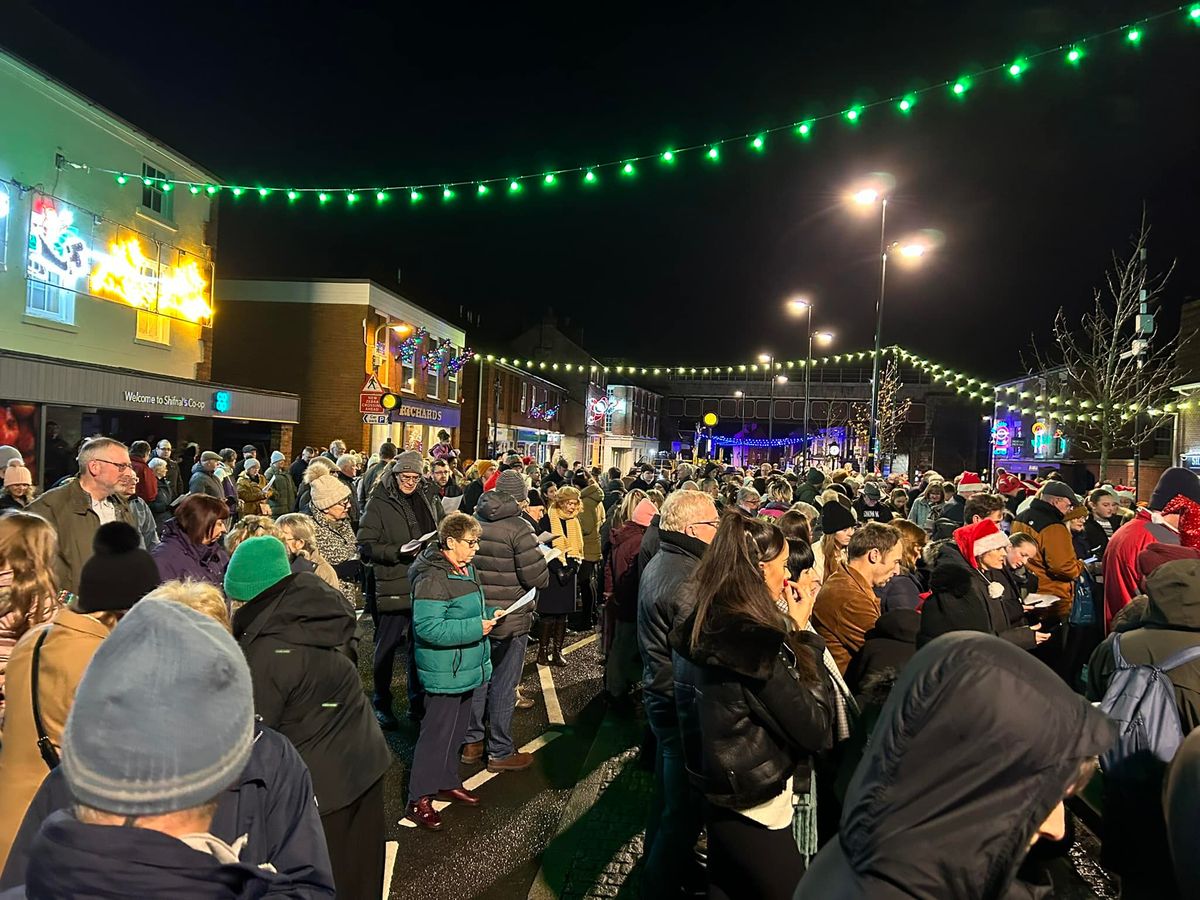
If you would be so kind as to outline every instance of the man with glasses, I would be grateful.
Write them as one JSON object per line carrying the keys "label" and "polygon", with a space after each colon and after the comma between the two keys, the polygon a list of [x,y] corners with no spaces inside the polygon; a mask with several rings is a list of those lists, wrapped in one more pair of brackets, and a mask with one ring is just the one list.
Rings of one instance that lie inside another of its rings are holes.
{"label": "man with glasses", "polygon": [[357,532],[363,563],[369,564],[373,578],[368,577],[367,607],[375,624],[374,679],[373,701],[377,718],[384,729],[395,729],[399,724],[394,714],[391,690],[395,655],[404,646],[407,676],[408,716],[415,721],[422,717],[424,700],[414,663],[412,639],[412,608],[409,567],[422,549],[404,551],[402,546],[435,530],[444,512],[423,475],[422,458],[415,450],[399,454],[395,463],[379,477],[372,491]]}
{"label": "man with glasses", "polygon": [[681,716],[690,706],[689,698],[677,695],[669,635],[675,623],[689,615],[691,605],[683,587],[716,534],[719,518],[711,496],[700,491],[676,490],[667,496],[659,515],[659,549],[641,572],[638,591],[637,638],[644,665],[643,700],[648,723],[656,739],[655,786],[644,845],[645,863],[643,890],[645,896],[677,896],[682,885],[703,878],[690,854],[703,824],[702,797],[689,783],[684,758]]}
{"label": "man with glasses", "polygon": [[55,527],[58,537],[58,554],[54,570],[58,587],[75,593],[83,566],[93,554],[93,537],[101,525],[114,521],[121,521],[137,527],[129,507],[118,496],[122,483],[133,484],[133,468],[127,447],[115,439],[100,437],[83,444],[78,457],[79,473],[77,478],[45,493],[30,505],[29,511],[40,515]]}
{"label": "man with glasses", "polygon": [[172,459],[172,443],[166,439],[162,439],[157,443],[153,452],[154,458],[162,459],[166,463],[167,469],[166,478],[171,487],[172,496],[177,497],[182,493],[183,485],[178,463]]}

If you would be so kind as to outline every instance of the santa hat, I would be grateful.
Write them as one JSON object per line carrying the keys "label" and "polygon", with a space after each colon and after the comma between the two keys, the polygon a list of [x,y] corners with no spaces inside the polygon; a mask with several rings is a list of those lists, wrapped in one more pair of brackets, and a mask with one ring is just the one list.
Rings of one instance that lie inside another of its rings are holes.
{"label": "santa hat", "polygon": [[1133,488],[1129,486],[1119,485],[1115,485],[1114,490],[1118,500],[1133,500],[1135,497],[1135,492]]}
{"label": "santa hat", "polygon": [[1019,478],[1014,475],[1009,474],[1005,474],[997,481],[997,489],[1000,493],[1005,495],[1014,494],[1019,491],[1025,489],[1025,487]]}
{"label": "santa hat", "polygon": [[960,551],[972,567],[978,567],[977,558],[992,550],[1010,547],[1009,537],[991,519],[983,519],[976,523],[958,528],[952,534]]}
{"label": "santa hat", "polygon": [[959,478],[957,484],[958,493],[965,495],[986,491],[987,487],[981,480],[977,473],[964,471]]}

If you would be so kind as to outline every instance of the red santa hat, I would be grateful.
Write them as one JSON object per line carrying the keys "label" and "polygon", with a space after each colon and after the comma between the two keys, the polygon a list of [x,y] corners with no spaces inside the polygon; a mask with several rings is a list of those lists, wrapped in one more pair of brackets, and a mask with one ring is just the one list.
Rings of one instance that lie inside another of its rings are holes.
{"label": "red santa hat", "polygon": [[1026,488],[1017,476],[1009,474],[1005,474],[999,478],[997,485],[997,489],[1001,494],[1008,495],[1013,494]]}
{"label": "red santa hat", "polygon": [[988,488],[982,481],[977,473],[965,471],[959,476],[957,488],[959,494],[966,495],[984,491]]}
{"label": "red santa hat", "polygon": [[960,551],[972,567],[978,568],[978,558],[989,551],[1010,546],[1009,536],[1001,531],[995,522],[989,519],[983,519],[976,523],[958,528],[953,533],[953,537]]}

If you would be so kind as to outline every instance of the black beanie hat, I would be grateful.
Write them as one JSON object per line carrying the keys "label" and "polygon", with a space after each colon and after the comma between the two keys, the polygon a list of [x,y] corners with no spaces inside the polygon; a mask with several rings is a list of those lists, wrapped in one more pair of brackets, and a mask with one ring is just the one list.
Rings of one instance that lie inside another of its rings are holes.
{"label": "black beanie hat", "polygon": [[140,536],[136,529],[124,522],[116,521],[100,526],[93,539],[93,556],[84,564],[80,577],[76,606],[80,612],[125,611],[162,582],[155,561],[140,545]]}
{"label": "black beanie hat", "polygon": [[839,502],[831,500],[823,505],[821,518],[823,534],[831,535],[838,531],[855,526],[857,523],[852,512]]}
{"label": "black beanie hat", "polygon": [[1165,470],[1157,483],[1149,503],[1149,509],[1156,511],[1162,511],[1167,504],[1177,496],[1182,495],[1200,505],[1200,478],[1193,472],[1187,469],[1179,467],[1173,467]]}

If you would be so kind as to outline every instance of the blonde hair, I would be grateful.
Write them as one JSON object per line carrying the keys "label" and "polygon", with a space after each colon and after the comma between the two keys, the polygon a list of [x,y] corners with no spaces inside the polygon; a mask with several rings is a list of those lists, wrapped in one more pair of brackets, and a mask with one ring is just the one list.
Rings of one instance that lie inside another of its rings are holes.
{"label": "blonde hair", "polygon": [[895,519],[889,524],[900,532],[903,549],[902,567],[909,572],[913,571],[916,560],[920,557],[925,546],[929,540],[929,536],[921,527],[906,519]]}
{"label": "blonde hair", "polygon": [[143,602],[148,601],[175,602],[208,616],[219,623],[226,631],[231,631],[231,623],[226,601],[221,591],[213,584],[185,579],[164,582],[143,598]]}
{"label": "blonde hair", "polygon": [[293,539],[302,543],[304,552],[311,553],[317,552],[315,524],[313,519],[308,515],[301,513],[288,513],[278,517],[274,522],[281,532],[280,536],[281,540],[286,536],[281,533],[285,529],[290,532]]}
{"label": "blonde hair", "polygon": [[226,535],[224,539],[225,546],[230,555],[247,538],[265,535],[274,536],[282,542],[283,538],[282,533],[270,516],[250,515],[240,519]]}
{"label": "blonde hair", "polygon": [[335,469],[334,464],[324,456],[311,459],[304,473],[303,478],[304,483],[309,483],[324,475],[333,473]]}
{"label": "blonde hair", "polygon": [[0,568],[12,569],[12,582],[8,596],[7,610],[0,608],[0,616],[16,611],[20,616],[23,631],[31,614],[57,595],[57,588],[53,574],[58,545],[57,533],[52,525],[39,515],[22,511],[10,511],[0,516]]}
{"label": "blonde hair", "polygon": [[645,492],[636,488],[629,491],[619,504],[612,523],[612,529],[614,530],[632,520],[635,511],[639,503],[648,497]]}

